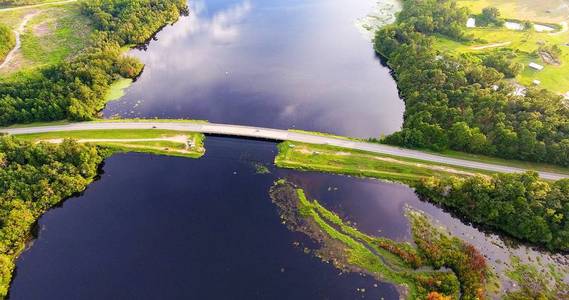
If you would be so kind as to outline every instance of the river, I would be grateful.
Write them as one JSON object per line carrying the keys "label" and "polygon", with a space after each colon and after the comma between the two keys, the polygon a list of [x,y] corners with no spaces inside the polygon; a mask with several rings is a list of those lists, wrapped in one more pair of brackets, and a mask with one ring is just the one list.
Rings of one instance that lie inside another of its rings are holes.
{"label": "river", "polygon": [[399,98],[397,88],[388,68],[382,66],[375,54],[369,40],[355,25],[358,19],[366,16],[375,6],[374,0],[258,0],[222,0],[202,1],[190,1],[191,15],[162,30],[145,50],[132,51],[133,55],[140,58],[146,65],[143,75],[127,90],[127,94],[121,100],[110,103],[104,111],[105,116],[119,115],[123,117],[160,118],[184,118],[203,119],[215,122],[286,129],[296,128],[363,137],[370,137],[393,133],[401,127],[404,104]]}
{"label": "river", "polygon": [[[564,258],[544,255],[525,247],[510,248],[497,235],[485,233],[464,223],[437,207],[419,200],[411,189],[404,185],[326,174],[277,169],[272,163],[277,150],[275,143],[207,136],[205,156],[198,160],[142,154],[117,154],[106,160],[101,177],[84,192],[45,214],[39,221],[37,238],[17,261],[17,271],[9,293],[12,299],[399,299],[395,286],[358,274],[345,274],[303,251],[310,242],[285,229],[267,193],[274,180],[284,177],[303,187],[311,198],[315,198],[366,233],[388,237],[400,241],[410,241],[410,228],[403,212],[407,205],[424,211],[458,236],[473,243],[488,257],[491,264],[503,275],[509,253],[530,257],[540,256],[544,264]],[[131,51],[146,63],[145,71],[120,100],[110,103],[104,112],[104,116],[179,118],[206,119],[215,122],[254,125],[279,128],[298,128],[365,137],[391,133],[401,127],[403,106],[389,72],[374,54],[369,40],[354,24],[374,7],[373,0],[335,0],[247,1],[213,0],[191,2],[191,14],[161,31],[145,50]],[[255,164],[267,166],[272,173],[258,174]]]}

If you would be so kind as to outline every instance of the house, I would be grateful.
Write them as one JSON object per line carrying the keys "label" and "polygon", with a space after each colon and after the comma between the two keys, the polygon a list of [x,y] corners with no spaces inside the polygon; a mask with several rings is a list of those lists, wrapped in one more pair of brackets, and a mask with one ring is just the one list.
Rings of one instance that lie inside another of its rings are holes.
{"label": "house", "polygon": [[476,22],[475,18],[470,18],[467,20],[466,27],[469,28],[475,28],[476,26]]}
{"label": "house", "polygon": [[541,83],[541,81],[539,80],[533,80],[532,83],[537,86],[538,85],[542,84]]}
{"label": "house", "polygon": [[529,62],[529,67],[535,70],[540,71],[544,69],[544,66],[538,64],[533,62],[531,62],[530,64]]}

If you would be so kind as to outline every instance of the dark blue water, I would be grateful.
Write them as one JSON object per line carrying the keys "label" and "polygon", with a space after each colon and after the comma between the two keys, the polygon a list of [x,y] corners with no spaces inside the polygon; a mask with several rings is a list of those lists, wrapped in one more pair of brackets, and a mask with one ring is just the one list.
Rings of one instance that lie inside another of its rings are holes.
{"label": "dark blue water", "polygon": [[[245,141],[220,138],[209,138],[206,144],[208,151],[205,158],[199,160],[159,157],[142,154],[128,154],[116,155],[106,161],[102,178],[90,186],[83,195],[69,200],[61,207],[48,212],[39,222],[41,229],[38,238],[30,249],[22,254],[17,265],[17,273],[11,289],[11,299],[310,299],[398,298],[394,286],[375,282],[372,278],[354,274],[339,275],[339,270],[306,253],[292,243],[302,240],[300,235],[289,232],[282,223],[268,195],[268,191],[274,180],[285,173],[294,173],[296,181],[302,178],[302,174],[293,172],[263,175],[256,174],[251,161],[271,162],[276,149],[273,143]],[[331,175],[306,175],[309,181],[322,181]],[[366,293],[357,292],[357,288],[366,288]]]}
{"label": "dark blue water", "polygon": [[184,118],[203,119],[216,122],[279,128],[295,128],[364,137],[377,136],[392,133],[400,128],[403,119],[404,103],[399,99],[396,85],[387,68],[382,66],[375,54],[370,41],[355,24],[357,19],[367,16],[375,4],[374,0],[198,0],[190,2],[191,13],[173,26],[166,27],[148,47],[147,51],[132,51],[147,65],[142,75],[121,100],[109,103],[104,112],[105,116],[119,115],[124,117],[161,118]]}
{"label": "dark blue water", "polygon": [[[304,247],[315,247],[302,236],[287,230],[269,197],[268,192],[274,181],[283,177],[305,189],[309,199],[316,199],[366,233],[402,241],[410,241],[410,230],[404,211],[407,205],[426,212],[447,227],[456,235],[474,244],[490,257],[505,261],[510,250],[495,236],[489,236],[465,224],[433,205],[420,201],[411,189],[403,185],[336,175],[280,169],[271,165],[277,150],[275,143],[216,137],[207,137],[206,143],[207,154],[201,160],[136,154],[118,154],[106,160],[102,177],[88,188],[83,195],[67,200],[62,206],[46,213],[39,221],[39,236],[17,261],[17,272],[10,291],[10,299],[360,299],[399,299],[396,287],[356,274],[342,274],[332,266],[303,251]],[[271,174],[257,174],[254,165],[259,163],[269,166]],[[519,253],[527,252],[527,248],[520,248]],[[357,292],[364,287],[365,293]]]}

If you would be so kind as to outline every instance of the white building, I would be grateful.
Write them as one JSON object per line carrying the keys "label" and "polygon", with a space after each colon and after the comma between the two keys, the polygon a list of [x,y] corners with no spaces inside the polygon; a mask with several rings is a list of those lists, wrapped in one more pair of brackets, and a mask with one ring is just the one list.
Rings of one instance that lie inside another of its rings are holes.
{"label": "white building", "polygon": [[476,26],[476,22],[475,18],[470,18],[467,20],[466,27],[469,28],[475,28]]}
{"label": "white building", "polygon": [[529,62],[529,67],[535,70],[540,71],[544,69],[544,66],[538,64],[533,62],[531,62],[530,64]]}
{"label": "white building", "polygon": [[541,83],[541,81],[536,79],[537,80],[533,80],[532,83],[537,86],[538,85],[542,84]]}
{"label": "white building", "polygon": [[504,24],[504,25],[507,29],[514,30],[522,30],[524,29],[522,24],[519,23],[506,21]]}
{"label": "white building", "polygon": [[555,30],[556,29],[548,26],[547,26],[539,24],[534,24],[534,30],[538,32],[550,32]]}

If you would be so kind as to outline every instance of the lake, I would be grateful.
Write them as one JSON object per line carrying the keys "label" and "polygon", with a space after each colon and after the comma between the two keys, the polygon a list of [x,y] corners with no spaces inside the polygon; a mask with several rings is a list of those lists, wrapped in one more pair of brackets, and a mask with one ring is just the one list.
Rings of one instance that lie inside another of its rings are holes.
{"label": "lake", "polygon": [[108,117],[113,116],[149,118],[181,118],[204,119],[213,122],[287,129],[294,128],[362,137],[375,137],[397,131],[402,126],[404,103],[399,99],[397,88],[388,68],[383,66],[375,54],[369,39],[356,25],[356,21],[372,11],[376,2],[369,0],[262,0],[257,1],[227,0],[198,1],[190,1],[190,16],[162,30],[145,50],[135,50],[130,52],[146,64],[143,74],[128,90],[122,99],[108,104],[103,113]]}

